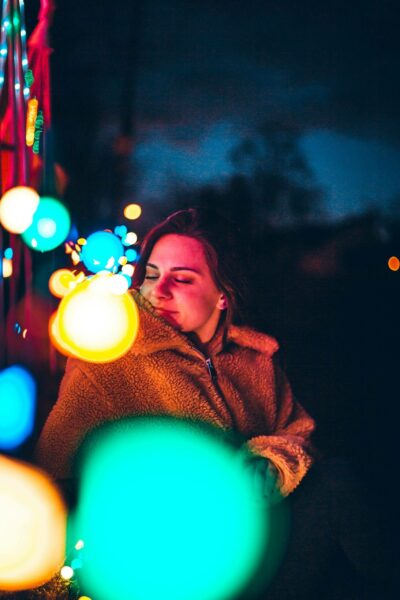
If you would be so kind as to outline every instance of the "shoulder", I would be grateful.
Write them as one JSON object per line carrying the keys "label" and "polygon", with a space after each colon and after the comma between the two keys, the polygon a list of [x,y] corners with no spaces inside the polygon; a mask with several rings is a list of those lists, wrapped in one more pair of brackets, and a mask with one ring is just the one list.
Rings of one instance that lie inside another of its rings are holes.
{"label": "shoulder", "polygon": [[273,356],[279,349],[279,343],[274,337],[246,326],[238,326],[232,325],[227,332],[227,343],[233,343],[238,346],[250,349],[269,356]]}

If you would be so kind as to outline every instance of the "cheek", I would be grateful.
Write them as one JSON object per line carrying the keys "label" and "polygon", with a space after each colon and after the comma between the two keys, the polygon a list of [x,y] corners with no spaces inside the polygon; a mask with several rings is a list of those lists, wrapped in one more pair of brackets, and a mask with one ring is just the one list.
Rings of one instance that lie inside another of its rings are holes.
{"label": "cheek", "polygon": [[206,316],[210,314],[213,310],[215,306],[217,299],[214,304],[214,299],[208,296],[191,290],[186,292],[187,293],[180,294],[179,302],[182,308],[184,308],[186,315],[193,318]]}
{"label": "cheek", "polygon": [[150,292],[150,286],[145,283],[144,283],[140,286],[139,291],[143,297],[144,296],[147,300]]}

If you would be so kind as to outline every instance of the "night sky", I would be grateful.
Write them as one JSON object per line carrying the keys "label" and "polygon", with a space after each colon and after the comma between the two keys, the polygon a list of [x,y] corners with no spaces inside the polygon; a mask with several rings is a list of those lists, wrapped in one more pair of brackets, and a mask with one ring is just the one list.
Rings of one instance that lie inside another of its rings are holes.
{"label": "night sky", "polygon": [[[244,139],[255,141],[260,127],[269,122],[296,131],[296,144],[321,195],[317,219],[339,218],[376,207],[391,212],[400,193],[400,149],[399,82],[400,62],[399,19],[396,1],[368,0],[362,3],[337,0],[278,0],[231,0],[209,1],[159,0],[135,2],[130,0],[96,1],[58,0],[52,32],[53,103],[56,156],[70,175],[69,202],[97,207],[106,219],[112,217],[106,206],[113,194],[122,202],[133,199],[148,205],[169,201],[175,192],[208,184],[222,187],[240,168],[231,161],[231,154]],[[113,168],[113,158],[120,134],[127,134],[133,142],[125,170],[123,189],[111,191],[113,176],[104,181]],[[34,2],[28,12],[33,23]]]}

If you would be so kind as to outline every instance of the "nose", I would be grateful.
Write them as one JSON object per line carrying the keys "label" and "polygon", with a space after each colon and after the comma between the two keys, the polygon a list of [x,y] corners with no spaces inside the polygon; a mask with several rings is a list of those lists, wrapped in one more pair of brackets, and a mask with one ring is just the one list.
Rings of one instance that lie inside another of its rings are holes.
{"label": "nose", "polygon": [[152,292],[155,299],[160,299],[167,298],[171,297],[171,292],[169,283],[167,279],[167,278],[160,277],[153,288]]}

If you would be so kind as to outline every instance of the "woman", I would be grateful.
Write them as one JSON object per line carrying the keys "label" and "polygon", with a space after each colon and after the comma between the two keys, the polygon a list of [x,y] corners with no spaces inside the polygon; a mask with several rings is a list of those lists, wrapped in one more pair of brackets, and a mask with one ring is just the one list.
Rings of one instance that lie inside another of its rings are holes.
{"label": "woman", "polygon": [[[295,400],[285,376],[276,362],[277,342],[269,336],[237,324],[240,300],[243,296],[232,230],[213,215],[192,209],[175,212],[146,236],[135,272],[133,295],[139,307],[140,325],[138,336],[128,353],[112,363],[96,364],[69,359],[57,402],[49,416],[39,440],[38,461],[59,481],[70,477],[73,456],[86,433],[103,422],[131,415],[167,414],[210,422],[224,430],[240,433],[262,493],[271,498],[289,495],[292,515],[292,528],[285,558],[265,597],[261,584],[260,598],[272,600],[389,598],[386,581],[389,561],[380,549],[385,547],[374,513],[369,510],[366,493],[359,486],[353,472],[339,462],[317,464],[299,487],[313,462],[310,439],[315,422]],[[278,530],[270,538],[280,545],[279,519],[283,503],[272,508],[271,526]],[[276,473],[276,482],[267,474]]]}
{"label": "woman", "polygon": [[276,473],[276,488],[284,497],[296,488],[313,463],[310,439],[315,423],[293,396],[290,386],[275,360],[278,344],[274,339],[247,327],[235,325],[241,295],[240,283],[236,283],[238,266],[232,233],[222,220],[213,215],[193,209],[176,212],[150,231],[144,240],[140,258],[135,271],[133,296],[140,310],[140,327],[136,341],[126,355],[112,363],[94,364],[71,358],[68,362],[58,399],[46,422],[38,444],[38,461],[57,479],[70,478],[72,459],[85,434],[94,427],[106,421],[130,415],[166,414],[209,422],[225,430],[232,430],[242,435],[250,456],[254,456],[256,473],[266,495],[276,492],[267,474]]}

